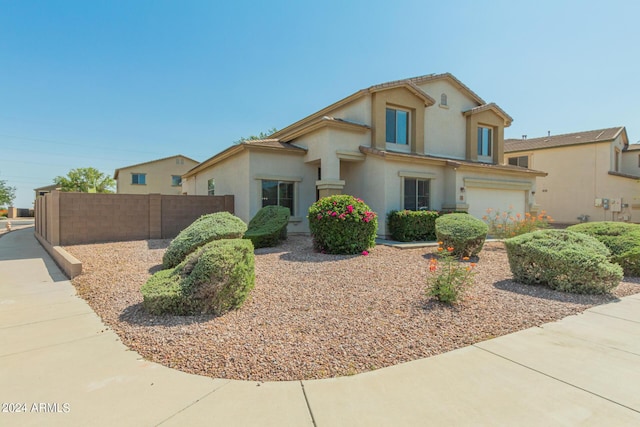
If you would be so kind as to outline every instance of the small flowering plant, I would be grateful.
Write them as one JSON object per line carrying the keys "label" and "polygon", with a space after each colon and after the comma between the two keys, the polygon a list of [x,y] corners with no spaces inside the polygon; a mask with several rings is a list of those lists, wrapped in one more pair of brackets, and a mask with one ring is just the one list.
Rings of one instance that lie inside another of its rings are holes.
{"label": "small flowering plant", "polygon": [[333,254],[368,254],[368,249],[375,246],[375,241],[378,226],[377,219],[377,214],[366,205],[363,200],[349,195],[334,195],[319,200],[309,208],[308,215],[309,226],[314,240],[314,247],[320,251]]}
{"label": "small flowering plant", "polygon": [[454,247],[443,248],[443,242],[438,242],[439,244],[437,256],[432,257],[429,262],[429,269],[430,275],[428,279],[429,287],[427,291],[427,295],[435,298],[441,302],[448,304],[454,304],[461,300],[464,293],[473,283],[474,274],[473,269],[477,264],[469,262],[469,257],[464,257],[461,262],[453,255]]}
{"label": "small flowering plant", "polygon": [[553,220],[552,216],[547,215],[546,211],[541,211],[539,215],[535,216],[525,212],[524,216],[519,213],[513,215],[511,205],[508,210],[503,212],[499,210],[487,209],[487,214],[482,218],[487,224],[489,228],[489,235],[496,238],[508,238],[538,230],[547,228]]}

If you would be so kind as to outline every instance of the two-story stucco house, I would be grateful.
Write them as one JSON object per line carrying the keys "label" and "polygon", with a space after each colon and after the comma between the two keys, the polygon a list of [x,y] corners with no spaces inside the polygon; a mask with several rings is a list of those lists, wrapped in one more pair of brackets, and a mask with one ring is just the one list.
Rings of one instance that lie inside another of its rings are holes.
{"label": "two-story stucco house", "polygon": [[200,163],[183,155],[176,155],[168,157],[119,168],[115,170],[114,177],[117,183],[116,193],[125,194],[156,194],[177,195],[182,194],[182,175]]}
{"label": "two-story stucco house", "polygon": [[625,127],[610,128],[559,135],[549,135],[545,137],[522,139],[509,139],[505,141],[505,157],[509,164],[544,170],[549,175],[538,178],[536,199],[541,208],[546,210],[558,223],[570,224],[585,221],[627,221],[640,222],[640,151],[637,147],[629,146]]}
{"label": "two-story stucco house", "polygon": [[386,235],[386,213],[402,209],[463,210],[479,217],[484,216],[487,208],[502,209],[523,213],[534,209],[535,177],[544,176],[543,172],[506,164],[503,160],[504,128],[510,126],[512,118],[495,103],[487,103],[450,73],[429,75],[390,82],[363,89],[275,133],[267,140],[249,141],[230,147],[195,167],[183,176],[183,191],[189,194],[234,194],[236,214],[247,222],[262,206],[277,204],[289,207],[292,214],[288,232],[308,232],[307,209],[320,197],[341,193],[361,197],[379,216],[379,235]]}

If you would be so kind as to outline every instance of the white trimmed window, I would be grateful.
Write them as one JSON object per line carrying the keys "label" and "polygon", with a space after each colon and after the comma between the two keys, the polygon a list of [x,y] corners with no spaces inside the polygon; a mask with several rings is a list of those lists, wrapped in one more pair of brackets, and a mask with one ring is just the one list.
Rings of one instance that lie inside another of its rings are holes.
{"label": "white trimmed window", "polygon": [[294,182],[273,180],[261,180],[262,196],[262,207],[273,205],[283,206],[289,208],[291,217],[295,215],[294,208],[295,204],[294,195]]}
{"label": "white trimmed window", "polygon": [[215,195],[215,181],[212,177],[212,179],[208,179],[207,184],[207,194],[211,196]]}
{"label": "white trimmed window", "polygon": [[171,178],[171,185],[174,186],[181,186],[182,182],[182,180],[181,176],[177,175],[172,175]]}
{"label": "white trimmed window", "polygon": [[394,143],[400,145],[409,145],[410,112],[409,111],[391,108],[386,108],[386,143]]}
{"label": "white trimmed window", "polygon": [[477,135],[478,139],[477,141],[478,157],[491,157],[492,155],[493,133],[492,128],[488,127],[480,126],[479,125]]}
{"label": "white trimmed window", "polygon": [[429,206],[430,180],[428,179],[411,178],[405,177],[404,180],[404,209],[416,211],[417,210],[429,210]]}

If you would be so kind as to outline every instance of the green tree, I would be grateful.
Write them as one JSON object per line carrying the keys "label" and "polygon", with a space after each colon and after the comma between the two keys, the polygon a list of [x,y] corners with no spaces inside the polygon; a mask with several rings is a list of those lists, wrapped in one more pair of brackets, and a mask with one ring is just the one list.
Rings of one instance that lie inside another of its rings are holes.
{"label": "green tree", "polygon": [[238,140],[233,142],[235,143],[233,144],[239,144],[246,141],[257,140],[267,139],[268,138],[273,134],[277,132],[277,130],[275,127],[270,129],[265,132],[261,132],[257,135],[252,135],[248,137],[242,137]]}
{"label": "green tree", "polygon": [[15,198],[15,194],[16,188],[8,186],[4,180],[0,180],[0,205],[6,205],[11,206]]}
{"label": "green tree", "polygon": [[59,175],[54,179],[54,183],[61,188],[61,191],[70,192],[103,193],[114,193],[113,188],[115,185],[115,180],[94,168],[91,167],[87,168],[79,168],[73,169],[64,177]]}

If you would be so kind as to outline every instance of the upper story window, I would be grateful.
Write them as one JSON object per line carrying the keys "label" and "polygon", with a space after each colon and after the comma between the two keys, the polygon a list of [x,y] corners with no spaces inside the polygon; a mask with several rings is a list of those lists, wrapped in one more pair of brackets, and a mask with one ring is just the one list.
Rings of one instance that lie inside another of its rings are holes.
{"label": "upper story window", "polygon": [[142,173],[132,173],[132,179],[131,183],[134,185],[146,185],[146,174]]}
{"label": "upper story window", "polygon": [[511,165],[527,168],[529,167],[529,160],[528,156],[520,156],[518,157],[512,157],[508,159],[508,164]]}
{"label": "upper story window", "polygon": [[171,178],[171,185],[174,186],[180,186],[182,183],[182,179],[180,175],[172,175]]}
{"label": "upper story window", "polygon": [[448,102],[447,95],[444,93],[441,94],[441,98],[440,105],[443,106],[448,106]]}
{"label": "upper story window", "polygon": [[409,145],[409,124],[410,116],[408,111],[390,108],[386,108],[386,143],[393,143],[403,145]]}
{"label": "upper story window", "polygon": [[491,128],[482,126],[478,126],[477,138],[478,136],[477,142],[478,156],[487,157],[491,157],[492,153],[493,133]]}
{"label": "upper story window", "polygon": [[184,164],[184,159],[180,157],[176,158],[176,163],[177,165],[181,165]]}
{"label": "upper story window", "polygon": [[215,195],[215,181],[212,177],[212,179],[208,179],[207,184],[207,189],[208,195]]}
{"label": "upper story window", "polygon": [[616,148],[615,147],[614,158],[614,171],[616,172],[620,172],[621,154],[621,153],[620,149]]}

